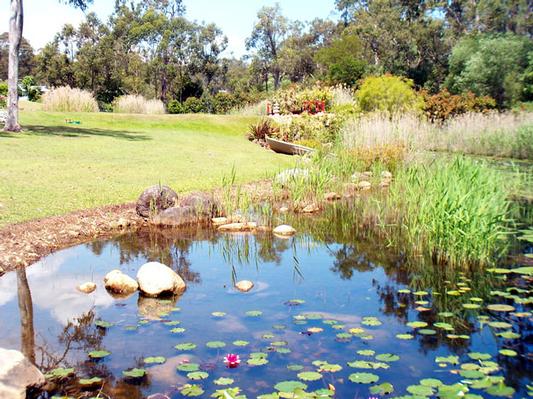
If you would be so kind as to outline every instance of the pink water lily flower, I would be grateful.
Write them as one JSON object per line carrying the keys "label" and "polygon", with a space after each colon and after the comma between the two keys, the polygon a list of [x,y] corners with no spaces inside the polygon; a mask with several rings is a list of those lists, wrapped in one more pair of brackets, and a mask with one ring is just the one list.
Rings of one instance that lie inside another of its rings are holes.
{"label": "pink water lily flower", "polygon": [[227,354],[224,358],[224,363],[230,368],[237,368],[241,361],[239,355],[235,354]]}

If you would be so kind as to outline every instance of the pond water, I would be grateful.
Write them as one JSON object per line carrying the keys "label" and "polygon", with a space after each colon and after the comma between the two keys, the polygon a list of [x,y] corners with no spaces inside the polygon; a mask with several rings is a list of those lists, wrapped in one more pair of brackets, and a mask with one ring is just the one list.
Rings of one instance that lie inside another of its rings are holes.
{"label": "pond water", "polygon": [[[87,397],[140,398],[160,392],[174,398],[197,395],[208,398],[218,390],[228,389],[217,396],[223,398],[256,397],[277,392],[283,397],[316,397],[357,398],[411,395],[424,398],[440,392],[439,397],[452,398],[463,396],[464,386],[471,387],[467,395],[521,397],[531,395],[532,358],[532,320],[528,298],[532,292],[523,275],[498,273],[452,272],[426,264],[423,268],[406,265],[402,253],[368,239],[356,240],[338,231],[302,234],[287,240],[269,235],[223,235],[204,230],[173,232],[146,231],[59,251],[26,269],[0,277],[0,346],[21,350],[46,373],[60,375],[63,367],[74,369],[68,377],[49,376],[48,392],[38,394],[42,399],[54,396]],[[169,265],[187,280],[188,290],[180,297],[161,300],[140,297],[114,298],[103,289],[103,275],[116,268],[135,278],[138,268],[147,261],[158,261]],[[250,293],[240,293],[232,288],[234,280],[251,279],[256,285]],[[90,295],[77,292],[76,285],[93,280],[99,287]],[[242,361],[236,369],[224,366],[224,355],[237,353]],[[123,372],[136,368],[146,370],[143,378],[126,377]],[[509,305],[515,309],[498,306],[487,309],[487,304]],[[83,385],[78,380],[95,378],[94,382]],[[297,387],[318,395],[305,396]]]}

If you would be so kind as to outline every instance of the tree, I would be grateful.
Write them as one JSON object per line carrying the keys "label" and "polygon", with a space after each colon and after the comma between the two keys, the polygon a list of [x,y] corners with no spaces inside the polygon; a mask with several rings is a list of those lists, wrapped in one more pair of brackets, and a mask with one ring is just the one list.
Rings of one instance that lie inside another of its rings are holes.
{"label": "tree", "polygon": [[461,39],[453,49],[449,62],[449,74],[444,85],[453,93],[462,93],[470,91],[479,96],[489,96],[495,99],[499,107],[508,106],[526,97],[524,83],[527,83],[527,74],[530,63],[533,59],[533,43],[526,37],[512,34],[498,35],[483,34],[467,36]]}
{"label": "tree", "polygon": [[[26,38],[22,37],[19,52],[19,76],[31,75],[34,73],[35,61],[34,57],[35,57],[33,48]],[[0,33],[0,81],[8,79],[8,70],[9,48],[9,32]]]}
{"label": "tree", "polygon": [[[4,130],[10,132],[17,132],[21,129],[18,120],[18,90],[19,56],[19,52],[21,44],[23,31],[23,0],[11,0],[10,5],[10,19],[9,42],[9,56],[8,79],[8,112],[5,124]],[[82,9],[85,9],[87,4],[92,2],[92,0],[65,0],[66,2]]]}
{"label": "tree", "polygon": [[266,65],[274,80],[274,88],[278,90],[281,79],[281,68],[279,64],[279,52],[288,30],[288,20],[282,15],[279,3],[272,7],[266,6],[259,10],[256,22],[251,35],[246,41],[246,46],[247,50],[256,49],[256,57]]}

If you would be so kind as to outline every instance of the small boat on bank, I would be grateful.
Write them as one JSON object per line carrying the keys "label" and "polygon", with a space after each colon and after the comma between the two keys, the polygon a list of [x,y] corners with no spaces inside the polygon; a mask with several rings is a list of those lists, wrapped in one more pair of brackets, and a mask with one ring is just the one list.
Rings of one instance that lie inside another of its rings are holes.
{"label": "small boat on bank", "polygon": [[315,151],[314,149],[304,146],[275,139],[274,138],[266,137],[266,141],[268,145],[274,152],[279,153],[291,155],[303,155]]}

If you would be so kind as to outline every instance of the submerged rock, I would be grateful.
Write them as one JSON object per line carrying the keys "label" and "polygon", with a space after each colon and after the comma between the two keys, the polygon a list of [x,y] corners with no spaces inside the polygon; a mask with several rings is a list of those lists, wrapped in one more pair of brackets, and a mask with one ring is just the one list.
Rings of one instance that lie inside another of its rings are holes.
{"label": "submerged rock", "polygon": [[280,236],[287,237],[296,234],[296,229],[289,225],[281,225],[276,227],[273,231],[274,234]]}
{"label": "submerged rock", "polygon": [[170,208],[163,211],[151,219],[150,223],[157,226],[179,227],[196,224],[204,222],[207,222],[208,218],[205,216],[198,215],[194,208],[190,207],[176,207],[174,208]]}
{"label": "submerged rock", "polygon": [[163,299],[151,297],[147,297],[143,295],[139,295],[137,303],[138,309],[138,313],[146,319],[153,320],[160,320],[163,318],[167,318],[170,313],[176,305],[177,299],[178,301],[178,296]]}
{"label": "submerged rock", "polygon": [[80,284],[77,288],[79,291],[87,294],[91,293],[95,291],[97,287],[95,283],[91,282],[85,282],[87,283]]}
{"label": "submerged rock", "polygon": [[41,386],[45,383],[45,379],[42,373],[19,351],[0,348],[0,398],[5,399],[25,399],[28,388],[37,388]]}
{"label": "submerged rock", "polygon": [[186,285],[182,278],[169,267],[158,262],[150,262],[142,265],[137,274],[137,279],[140,291],[145,295],[149,297],[156,297],[162,295],[173,295],[182,293],[186,289]]}
{"label": "submerged rock", "polygon": [[256,229],[258,225],[254,222],[240,222],[238,223],[233,223],[222,225],[218,227],[218,230],[224,232],[238,232],[251,231]]}
{"label": "submerged rock", "polygon": [[235,286],[236,289],[242,292],[248,292],[254,287],[254,283],[251,281],[247,280],[243,280],[236,283]]}
{"label": "submerged rock", "polygon": [[136,211],[138,215],[144,218],[148,218],[155,215],[164,210],[176,206],[178,202],[178,195],[170,187],[157,185],[145,190],[138,199],[136,205]]}
{"label": "submerged rock", "polygon": [[138,284],[134,279],[118,270],[115,269],[108,273],[104,278],[104,283],[106,290],[114,294],[122,296],[126,296],[131,294],[138,290]]}

